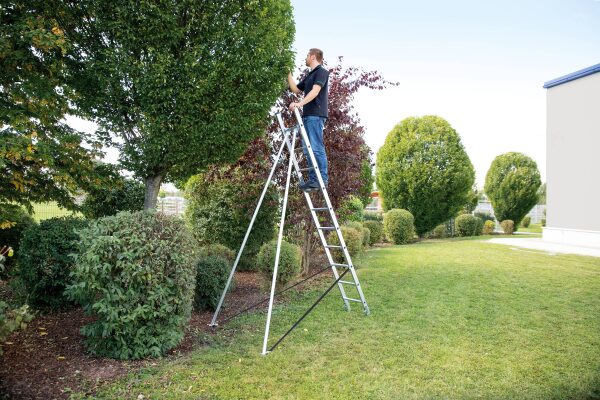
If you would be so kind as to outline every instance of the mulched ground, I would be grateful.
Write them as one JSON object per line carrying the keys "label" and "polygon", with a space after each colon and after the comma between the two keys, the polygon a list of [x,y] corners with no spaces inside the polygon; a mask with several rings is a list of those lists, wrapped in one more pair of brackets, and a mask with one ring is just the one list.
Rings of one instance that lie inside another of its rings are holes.
{"label": "mulched ground", "polygon": [[[124,376],[129,372],[144,367],[156,365],[156,360],[122,361],[105,358],[96,358],[85,353],[84,338],[80,333],[80,328],[91,321],[90,317],[85,315],[80,308],[69,311],[40,316],[33,320],[25,330],[14,333],[3,346],[4,355],[0,357],[0,398],[13,399],[68,399],[71,392],[82,392],[93,394],[100,386]],[[219,321],[267,297],[268,284],[260,274],[249,272],[237,272],[235,278],[235,287],[228,295],[226,302],[227,307],[222,310]],[[202,345],[199,334],[211,333],[216,334],[208,325],[212,317],[212,312],[193,313],[186,336],[181,344],[170,351],[167,357],[179,357]],[[320,275],[322,279],[331,279],[330,273]]]}

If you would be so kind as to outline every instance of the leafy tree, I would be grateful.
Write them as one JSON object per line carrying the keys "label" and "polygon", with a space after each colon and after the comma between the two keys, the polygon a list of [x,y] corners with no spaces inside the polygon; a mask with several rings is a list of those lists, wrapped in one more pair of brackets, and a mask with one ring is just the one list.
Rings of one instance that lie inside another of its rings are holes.
{"label": "leafy tree", "polygon": [[372,202],[371,195],[373,191],[373,186],[375,179],[373,172],[372,164],[370,160],[363,162],[361,170],[361,179],[363,183],[362,187],[359,190],[358,195],[363,204],[364,208],[365,207]]}
{"label": "leafy tree", "polygon": [[546,204],[546,189],[547,185],[548,184],[544,183],[539,187],[538,192],[538,200],[537,204]]}
{"label": "leafy tree", "polygon": [[122,165],[144,181],[146,188],[144,209],[154,208],[161,182],[186,179],[211,164],[236,161],[250,142],[264,131],[266,118],[285,82],[285,76],[292,66],[293,55],[290,48],[295,34],[290,0],[260,0],[249,2],[232,1],[184,0],[165,2],[130,0],[111,2],[96,0],[63,2],[58,12],[67,37],[72,44],[69,50],[69,82],[77,94],[75,102],[81,115],[98,122],[101,139],[119,146]]}
{"label": "leafy tree", "polygon": [[421,236],[435,227],[455,216],[470,199],[470,193],[475,177],[474,169],[457,133],[448,122],[438,116],[408,117],[398,124],[388,135],[384,144],[377,154],[376,181],[386,211],[396,208],[405,209],[413,213],[417,235]]}
{"label": "leafy tree", "polygon": [[[72,111],[69,101],[73,100],[72,93],[64,83],[66,53],[71,49],[62,29],[53,16],[53,2],[33,1],[9,1],[0,8],[0,202],[20,203],[31,209],[31,202],[57,201],[62,207],[74,209],[73,193],[79,190],[104,184],[104,176],[97,171],[94,159],[100,156],[100,144],[85,134],[74,130],[64,123],[64,116]],[[10,221],[0,221],[0,225],[10,226]]]}
{"label": "leafy tree", "polygon": [[510,220],[515,221],[521,221],[524,217],[538,201],[538,190],[541,184],[540,174],[536,163],[529,157],[519,152],[510,152],[498,156],[494,159],[487,173],[484,189],[492,204],[495,216],[498,221]]}

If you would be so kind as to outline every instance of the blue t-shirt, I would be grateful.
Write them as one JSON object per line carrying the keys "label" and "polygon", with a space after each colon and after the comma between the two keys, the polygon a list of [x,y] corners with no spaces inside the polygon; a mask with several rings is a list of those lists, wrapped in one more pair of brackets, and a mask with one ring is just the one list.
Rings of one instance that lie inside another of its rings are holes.
{"label": "blue t-shirt", "polygon": [[328,83],[329,71],[321,65],[318,65],[297,85],[298,89],[302,90],[305,96],[312,90],[314,85],[320,85],[321,89],[318,95],[311,101],[303,106],[303,116],[318,116],[328,118]]}

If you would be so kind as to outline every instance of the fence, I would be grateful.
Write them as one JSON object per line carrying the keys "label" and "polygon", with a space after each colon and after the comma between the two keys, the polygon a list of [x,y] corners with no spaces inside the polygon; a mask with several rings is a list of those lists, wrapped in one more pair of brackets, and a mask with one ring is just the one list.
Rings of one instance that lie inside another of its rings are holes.
{"label": "fence", "polygon": [[[544,214],[545,208],[546,210],[546,205],[542,204],[538,204],[533,207],[527,215],[531,217],[531,223],[540,223],[545,218]],[[476,207],[475,212],[490,214],[492,216],[494,216],[493,208],[490,201],[480,201]],[[519,221],[515,221],[516,224]]]}

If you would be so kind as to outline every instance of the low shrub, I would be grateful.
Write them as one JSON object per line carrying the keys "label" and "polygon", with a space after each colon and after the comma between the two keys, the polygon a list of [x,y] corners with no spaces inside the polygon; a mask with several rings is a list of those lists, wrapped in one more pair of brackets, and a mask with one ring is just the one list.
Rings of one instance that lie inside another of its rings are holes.
{"label": "low shrub", "polygon": [[197,273],[196,280],[194,302],[194,308],[199,311],[206,310],[215,310],[227,280],[231,267],[230,261],[220,255],[214,254],[199,257],[196,266]]}
{"label": "low shrub", "polygon": [[18,308],[10,309],[7,303],[0,301],[0,355],[4,354],[1,347],[11,333],[17,330],[26,328],[28,323],[33,319],[33,315],[29,312],[28,305],[24,305]]}
{"label": "low shrub", "polygon": [[[340,229],[350,256],[354,257],[361,253],[363,249],[363,233],[353,227],[346,225],[342,225]],[[331,253],[335,261],[339,263],[345,263],[345,259],[342,250],[338,249],[332,249]],[[327,238],[328,245],[340,245],[340,241],[336,232],[330,232]]]}
{"label": "low shrub", "polygon": [[393,209],[384,214],[384,230],[386,238],[395,244],[403,244],[411,242],[413,239],[415,234],[414,219],[413,215],[409,211],[402,209]]}
{"label": "low shrub", "polygon": [[521,225],[526,228],[528,228],[531,222],[531,217],[529,216],[525,216],[521,222]]}
{"label": "low shrub", "polygon": [[363,216],[364,214],[364,220],[367,221],[378,221],[383,222],[383,213],[378,211],[367,211],[365,210]]}
{"label": "low shrub", "polygon": [[212,256],[218,256],[224,258],[228,262],[231,267],[236,257],[235,252],[224,245],[220,244],[210,244],[200,248],[198,251],[198,258],[202,258]]}
{"label": "low shrub", "polygon": [[505,220],[500,223],[501,228],[502,228],[504,233],[507,234],[513,234],[514,230],[514,221],[510,220]]}
{"label": "low shrub", "polygon": [[[7,246],[12,248],[15,254],[19,254],[19,245],[25,231],[31,226],[36,224],[33,218],[21,206],[3,203],[0,206],[0,248]],[[4,267],[4,271],[0,270],[0,278],[7,278],[16,264],[16,257],[10,257],[5,260]]]}
{"label": "low shrub", "polygon": [[364,222],[364,226],[370,230],[370,236],[369,245],[373,246],[372,245],[376,243],[380,243],[382,241],[383,231],[383,224],[381,221],[373,220],[368,220]]}
{"label": "low shrub", "polygon": [[[302,265],[302,255],[300,247],[282,239],[281,245],[277,276],[277,282],[281,284],[285,284],[293,279],[300,273]],[[270,278],[272,277],[275,260],[277,245],[277,240],[273,240],[262,245],[258,254],[257,260],[259,269]]]}
{"label": "low shrub", "polygon": [[364,249],[368,248],[370,245],[370,230],[366,227],[363,226],[361,229],[362,230],[363,240],[362,244]]}
{"label": "low shrub", "polygon": [[429,237],[434,239],[438,239],[445,238],[448,236],[447,231],[447,227],[445,223],[437,226],[430,232]]}
{"label": "low shrub", "polygon": [[463,237],[472,236],[476,236],[481,235],[483,226],[483,222],[481,219],[470,214],[463,214],[456,217],[455,222],[455,227],[457,235]]}
{"label": "low shrub", "polygon": [[92,221],[89,227],[80,231],[80,243],[73,274],[73,283],[65,290],[69,296],[83,305],[86,312],[94,316],[94,322],[82,328],[89,351],[94,354],[121,359],[137,359],[149,356],[160,356],[180,342],[191,313],[196,277],[196,267],[195,242],[180,218],[141,211],[136,213],[126,212]]}
{"label": "low shrub", "polygon": [[485,235],[490,235],[494,233],[495,227],[495,222],[493,221],[488,220],[486,221],[485,221],[482,232]]}
{"label": "low shrub", "polygon": [[24,290],[24,295],[28,304],[37,309],[44,309],[55,310],[69,307],[74,304],[63,293],[65,289],[72,281],[70,273],[74,268],[75,263],[71,254],[77,252],[79,237],[77,231],[87,226],[88,221],[76,217],[68,216],[66,217],[57,217],[45,220],[38,225],[33,225],[25,231],[21,243],[21,250],[17,256],[18,264],[15,273],[17,279]]}
{"label": "low shrub", "polygon": [[339,222],[343,224],[352,221],[362,222],[364,219],[364,206],[361,200],[357,196],[351,195],[344,200],[339,208],[338,207]]}

